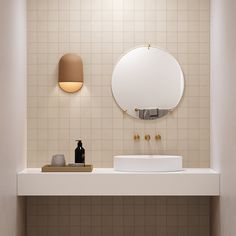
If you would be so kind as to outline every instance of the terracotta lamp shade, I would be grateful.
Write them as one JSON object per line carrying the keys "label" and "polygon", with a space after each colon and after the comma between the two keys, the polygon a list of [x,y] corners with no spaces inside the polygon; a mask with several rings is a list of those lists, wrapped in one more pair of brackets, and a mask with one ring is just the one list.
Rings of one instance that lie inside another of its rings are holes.
{"label": "terracotta lamp shade", "polygon": [[82,88],[83,84],[83,65],[81,57],[75,54],[66,54],[61,57],[61,58],[59,62],[59,74],[58,81],[60,88],[66,92],[71,93],[77,92],[78,91]]}

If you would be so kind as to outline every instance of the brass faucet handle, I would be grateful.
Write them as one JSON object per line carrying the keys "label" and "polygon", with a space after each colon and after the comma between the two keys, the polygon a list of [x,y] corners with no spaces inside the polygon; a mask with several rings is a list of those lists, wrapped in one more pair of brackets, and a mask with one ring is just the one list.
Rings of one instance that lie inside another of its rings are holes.
{"label": "brass faucet handle", "polygon": [[134,140],[136,141],[140,139],[140,138],[139,134],[135,134],[133,137]]}
{"label": "brass faucet handle", "polygon": [[151,138],[149,134],[146,134],[144,137],[146,141],[149,141]]}
{"label": "brass faucet handle", "polygon": [[161,136],[162,135],[159,134],[155,135],[155,139],[156,141],[160,141],[161,140]]}

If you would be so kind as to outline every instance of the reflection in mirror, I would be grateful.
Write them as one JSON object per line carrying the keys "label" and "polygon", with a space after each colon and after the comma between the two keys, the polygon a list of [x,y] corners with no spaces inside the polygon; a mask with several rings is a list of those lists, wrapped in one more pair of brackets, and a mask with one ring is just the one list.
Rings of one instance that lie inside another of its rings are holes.
{"label": "reflection in mirror", "polygon": [[163,117],[163,116],[167,115],[170,110],[166,109],[140,109],[136,108],[135,111],[138,112],[138,115],[140,119],[151,120]]}
{"label": "reflection in mirror", "polygon": [[114,68],[112,78],[112,90],[115,100],[122,110],[133,117],[147,120],[160,118],[166,115],[177,106],[181,99],[184,89],[184,77],[180,66],[176,59],[170,54],[160,49],[153,47],[139,47],[122,56]]}

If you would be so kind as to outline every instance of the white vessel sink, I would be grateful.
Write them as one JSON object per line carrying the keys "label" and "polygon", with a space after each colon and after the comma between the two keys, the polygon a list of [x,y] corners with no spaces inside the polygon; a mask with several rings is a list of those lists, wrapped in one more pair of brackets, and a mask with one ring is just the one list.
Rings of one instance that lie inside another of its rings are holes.
{"label": "white vessel sink", "polygon": [[160,172],[181,171],[182,169],[182,156],[162,155],[122,155],[118,156],[114,156],[114,171],[133,172]]}

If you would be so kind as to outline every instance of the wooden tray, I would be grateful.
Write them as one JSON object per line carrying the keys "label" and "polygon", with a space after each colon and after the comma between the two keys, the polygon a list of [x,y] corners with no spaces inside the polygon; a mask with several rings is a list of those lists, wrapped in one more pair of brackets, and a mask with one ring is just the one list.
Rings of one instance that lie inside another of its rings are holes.
{"label": "wooden tray", "polygon": [[68,166],[68,165],[61,167],[55,167],[50,165],[46,165],[42,167],[42,172],[92,172],[93,169],[93,165],[77,166]]}

